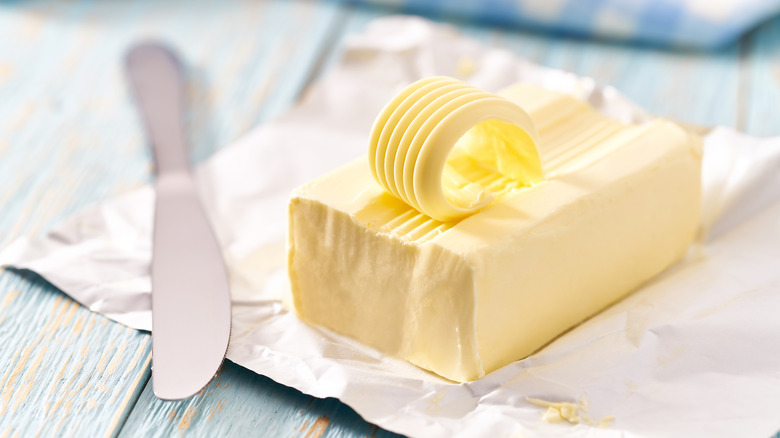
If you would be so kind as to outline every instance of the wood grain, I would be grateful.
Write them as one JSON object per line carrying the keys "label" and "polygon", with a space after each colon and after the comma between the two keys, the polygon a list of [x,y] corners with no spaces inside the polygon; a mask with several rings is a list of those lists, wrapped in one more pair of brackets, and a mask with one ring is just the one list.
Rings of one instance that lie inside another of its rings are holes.
{"label": "wood grain", "polygon": [[396,435],[365,422],[354,410],[335,399],[318,399],[305,395],[294,389],[283,386],[234,364],[228,361],[216,380],[192,399],[176,402],[161,402],[154,397],[150,385],[145,388],[136,407],[130,415],[121,433],[120,437],[152,436],[246,436],[318,438],[323,437],[391,437]]}
{"label": "wood grain", "polygon": [[[392,10],[343,6],[340,2],[274,1],[217,2],[208,0],[156,2],[146,0],[135,2],[22,2],[0,5],[0,221],[0,249],[17,236],[42,232],[83,206],[149,181],[150,160],[133,107],[126,92],[121,68],[123,51],[131,42],[144,38],[160,38],[177,47],[190,65],[188,128],[195,160],[201,160],[258,124],[283,112],[310,82],[321,76],[338,60],[345,37]],[[0,436],[102,436],[226,436],[347,437],[393,435],[363,421],[353,410],[334,399],[316,400],[228,362],[218,378],[196,397],[183,402],[162,402],[153,397],[149,383],[150,335],[127,329],[81,307],[31,272],[0,272]],[[716,53],[688,53],[602,42],[552,37],[455,21],[449,22],[471,36],[552,67],[561,68],[611,84],[654,113],[700,125],[726,124],[760,135],[780,135],[780,18],[767,22],[737,44]]]}
{"label": "wood grain", "polygon": [[742,60],[742,68],[741,89],[744,96],[740,106],[742,113],[739,127],[749,133],[762,136],[775,136],[780,135],[780,17],[765,23],[745,38],[743,44],[746,48]]}
{"label": "wood grain", "polygon": [[[0,247],[19,235],[40,233],[82,206],[138,185],[149,180],[149,155],[139,129],[134,109],[127,95],[121,69],[123,51],[133,41],[148,37],[161,38],[178,47],[190,64],[190,111],[188,121],[196,161],[248,131],[256,123],[279,113],[297,97],[338,9],[338,4],[276,1],[223,4],[216,2],[168,2],[158,6],[148,1],[132,3],[26,3],[0,9],[0,40],[17,42],[0,50],[0,201],[5,208],[0,216]],[[5,271],[0,278],[0,299],[4,304],[0,324],[0,392],[0,436],[33,435],[91,436],[116,434],[149,378],[149,335],[124,328],[84,309],[32,274]]]}
{"label": "wood grain", "polygon": [[593,77],[598,83],[612,85],[648,111],[660,116],[692,124],[736,126],[737,118],[739,59],[739,45],[734,45],[718,52],[710,53],[673,51],[650,47],[638,47],[617,43],[545,37],[522,33],[498,35],[496,44],[505,46],[514,52],[543,65],[574,72],[582,76]]}
{"label": "wood grain", "polygon": [[4,273],[0,278],[0,336],[3,342],[0,356],[0,436],[53,436],[58,435],[103,436],[122,424],[144,382],[148,379],[151,343],[147,334],[113,323],[101,315],[91,312],[61,293],[55,291],[35,274],[23,272]]}

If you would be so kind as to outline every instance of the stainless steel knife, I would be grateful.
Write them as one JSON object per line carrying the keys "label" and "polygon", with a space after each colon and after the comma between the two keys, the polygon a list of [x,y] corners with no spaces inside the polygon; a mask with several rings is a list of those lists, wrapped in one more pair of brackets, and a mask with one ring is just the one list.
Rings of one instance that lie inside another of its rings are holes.
{"label": "stainless steel knife", "polygon": [[201,203],[189,162],[183,125],[184,89],[181,65],[172,51],[157,43],[146,43],[130,48],[126,58],[127,73],[153,153],[156,172],[152,271],[152,309],[153,313],[152,382],[155,395],[163,400],[180,400],[193,395],[207,385],[217,372],[225,356],[231,330],[231,309],[228,278],[220,247]]}

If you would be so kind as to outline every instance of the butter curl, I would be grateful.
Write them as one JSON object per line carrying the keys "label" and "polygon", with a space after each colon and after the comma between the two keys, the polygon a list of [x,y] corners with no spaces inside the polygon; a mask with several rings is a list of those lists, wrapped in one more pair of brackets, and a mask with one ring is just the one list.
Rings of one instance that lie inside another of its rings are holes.
{"label": "butter curl", "polygon": [[481,185],[461,175],[448,161],[452,156],[465,156],[526,187],[543,180],[543,175],[537,147],[538,141],[534,125],[524,110],[508,100],[457,80],[445,77],[430,77],[411,84],[392,99],[380,113],[373,125],[369,146],[369,166],[376,181],[386,190],[419,211],[439,221],[450,221],[472,214],[489,204],[495,198],[494,194]]}

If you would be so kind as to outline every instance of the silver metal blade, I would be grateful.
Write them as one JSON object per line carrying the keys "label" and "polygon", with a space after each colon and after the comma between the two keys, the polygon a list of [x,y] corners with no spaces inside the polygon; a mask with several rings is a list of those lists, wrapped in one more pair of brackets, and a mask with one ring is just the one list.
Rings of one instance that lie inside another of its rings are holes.
{"label": "silver metal blade", "polygon": [[186,398],[196,393],[210,381],[219,369],[225,355],[229,339],[231,320],[228,281],[220,249],[199,201],[191,176],[184,173],[159,175],[156,185],[156,201],[152,273],[153,337],[153,387],[155,395],[161,399],[172,400]]}
{"label": "silver metal blade", "polygon": [[178,400],[192,396],[208,384],[220,367],[226,352],[230,334],[231,312],[228,278],[220,248],[198,196],[195,181],[189,168],[182,126],[182,80],[178,61],[170,51],[159,45],[146,44],[133,48],[127,55],[127,69],[154,153],[157,173],[152,266],[152,305],[153,317],[152,382],[155,395],[163,400]]}

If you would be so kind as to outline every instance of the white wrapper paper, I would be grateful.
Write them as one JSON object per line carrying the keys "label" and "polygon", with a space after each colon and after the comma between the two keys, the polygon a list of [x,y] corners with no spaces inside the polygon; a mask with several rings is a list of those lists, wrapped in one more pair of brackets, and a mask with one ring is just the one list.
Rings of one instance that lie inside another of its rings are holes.
{"label": "white wrapper paper", "polygon": [[[216,154],[197,170],[202,195],[215,225],[230,269],[234,304],[232,337],[227,357],[238,364],[313,396],[339,398],[369,421],[396,432],[421,437],[482,436],[620,436],[709,437],[768,436],[780,429],[780,184],[780,139],[756,139],[725,128],[717,128],[705,138],[703,182],[703,237],[686,258],[635,293],[561,337],[537,353],[469,384],[455,384],[337,335],[305,325],[285,308],[288,292],[285,263],[286,203],[292,188],[367,152],[367,136],[374,117],[390,97],[411,81],[430,75],[452,75],[492,91],[522,80],[578,95],[614,118],[641,122],[649,117],[613,89],[596,86],[592,80],[530,64],[503,50],[485,47],[447,27],[405,16],[375,20],[364,33],[348,40],[344,58],[326,78],[315,85],[295,109]],[[152,188],[146,187],[83,210],[43,237],[18,239],[0,254],[0,264],[35,271],[92,310],[137,329],[151,330],[149,265],[151,256]],[[587,401],[591,418],[615,417],[607,428],[541,421],[544,409],[527,401],[527,396],[552,401]]]}

